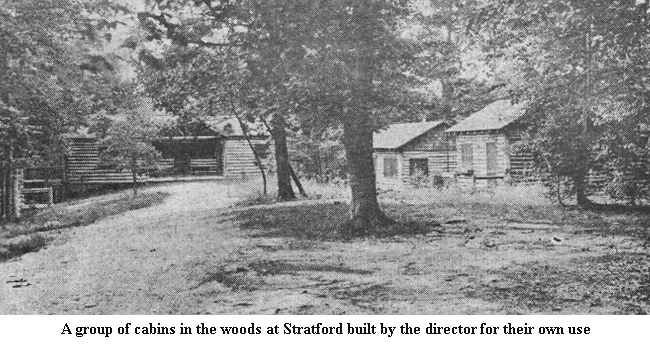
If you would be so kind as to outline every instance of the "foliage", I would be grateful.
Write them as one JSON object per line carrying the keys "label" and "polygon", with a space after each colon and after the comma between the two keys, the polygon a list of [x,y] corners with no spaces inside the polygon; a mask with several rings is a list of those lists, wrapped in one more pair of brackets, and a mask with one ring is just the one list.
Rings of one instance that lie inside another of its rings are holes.
{"label": "foliage", "polygon": [[169,195],[161,192],[155,193],[144,193],[135,198],[121,196],[92,200],[81,207],[73,204],[58,205],[26,218],[19,223],[5,226],[0,230],[0,262],[30,252],[38,251],[49,243],[49,239],[41,233],[73,227],[89,225],[107,217],[160,204]]}
{"label": "foliage", "polygon": [[117,121],[108,129],[106,138],[100,143],[106,147],[101,156],[102,161],[119,168],[131,169],[136,161],[136,171],[139,173],[145,169],[154,166],[158,153],[151,143],[157,133],[158,128],[151,119],[143,118],[135,114],[130,114],[123,120]]}
{"label": "foliage", "polygon": [[451,121],[463,119],[496,99],[498,92],[504,85],[504,81],[486,58],[486,54],[480,50],[486,49],[487,42],[472,35],[468,28],[480,2],[475,0],[421,0],[414,2],[419,11],[415,12],[412,31],[417,40],[424,47],[420,57],[412,68],[416,70],[419,77],[430,83],[421,90],[430,98],[428,102],[422,105],[422,111],[428,120],[446,120]]}
{"label": "foliage", "polygon": [[[169,42],[158,55],[144,49],[138,56],[145,63],[140,74],[147,95],[153,97],[156,105],[176,115],[184,123],[191,122],[193,118],[202,118],[234,116],[242,121],[242,128],[259,120],[271,129],[275,145],[275,154],[279,196],[285,200],[295,198],[289,180],[288,151],[286,145],[286,127],[293,114],[290,108],[291,103],[286,86],[291,77],[290,68],[305,53],[296,48],[301,46],[300,39],[310,32],[305,25],[304,16],[309,9],[305,1],[275,1],[244,0],[225,2],[148,1],[152,8],[138,15],[146,39],[159,42]],[[243,128],[244,132],[248,132],[249,128]]]}
{"label": "foliage", "polygon": [[158,128],[150,118],[144,117],[138,114],[129,114],[124,120],[115,122],[108,130],[106,136],[102,141],[101,144],[106,147],[100,155],[100,161],[106,164],[122,169],[127,169],[131,171],[133,175],[133,188],[134,194],[137,194],[137,176],[146,170],[155,168],[159,153],[152,144],[152,141],[158,132]]}
{"label": "foliage", "polygon": [[[509,66],[515,70],[514,99],[529,99],[529,112],[533,124],[531,136],[532,145],[540,155],[537,164],[540,170],[547,172],[547,176],[563,176],[570,177],[579,200],[586,199],[586,178],[589,170],[610,174],[637,175],[647,163],[647,141],[641,134],[642,128],[647,128],[647,103],[648,43],[647,4],[633,1],[544,0],[522,3],[498,1],[489,1],[478,13],[477,20],[489,23],[481,27],[490,31],[494,38],[491,42],[498,53],[498,58],[509,62]],[[641,167],[633,172],[632,166]]]}
{"label": "foliage", "polygon": [[290,143],[292,149],[292,159],[301,175],[309,179],[313,179],[318,182],[328,182],[338,180],[345,179],[347,175],[345,151],[341,142],[342,132],[341,128],[327,128],[320,131],[314,130],[303,130],[298,132]]}
{"label": "foliage", "polygon": [[[5,151],[11,148],[16,158],[29,158],[43,162],[57,160],[55,153],[61,151],[62,135],[83,125],[87,115],[103,109],[113,110],[120,106],[124,92],[110,61],[96,51],[106,33],[116,27],[117,22],[96,16],[112,13],[116,10],[115,6],[105,1],[48,0],[42,1],[24,1],[6,0],[0,9],[0,94],[3,122],[12,122],[13,133],[21,133],[8,140],[1,139],[0,145]],[[21,117],[21,121],[13,121],[6,110],[7,106]]]}

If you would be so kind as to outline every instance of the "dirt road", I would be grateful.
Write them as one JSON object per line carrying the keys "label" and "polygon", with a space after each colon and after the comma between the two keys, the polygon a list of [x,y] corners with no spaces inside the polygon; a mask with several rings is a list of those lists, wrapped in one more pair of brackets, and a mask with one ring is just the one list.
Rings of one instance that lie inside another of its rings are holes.
{"label": "dirt road", "polygon": [[[323,218],[326,210],[332,216],[344,214],[346,205],[330,201],[264,206],[243,218],[230,207],[241,193],[240,187],[219,182],[202,182],[155,187],[171,195],[163,204],[110,217],[88,226],[62,230],[46,249],[0,264],[0,314],[417,314],[646,313],[650,311],[650,279],[647,274],[650,256],[640,240],[630,234],[647,224],[647,217],[588,214],[539,205],[528,206],[483,201],[460,205],[442,201],[409,204],[408,200],[386,199],[394,204],[383,204],[392,217],[406,216],[439,221],[463,217],[463,222],[445,225],[429,234],[345,240],[311,239],[301,235],[327,221]],[[466,221],[480,224],[481,232],[468,234]],[[294,233],[281,228],[288,220],[294,223]],[[284,221],[277,223],[273,218],[283,213]],[[300,207],[311,207],[315,212],[302,212]]]}
{"label": "dirt road", "polygon": [[234,227],[212,223],[216,209],[229,205],[232,201],[232,189],[219,181],[164,186],[155,188],[172,194],[164,204],[111,217],[87,226],[63,230],[46,249],[25,255],[19,259],[0,264],[0,314],[111,314],[133,313],[137,314],[196,313],[201,312],[190,292],[196,284],[193,274],[194,265],[210,258],[228,257],[233,249],[223,232],[234,231]]}

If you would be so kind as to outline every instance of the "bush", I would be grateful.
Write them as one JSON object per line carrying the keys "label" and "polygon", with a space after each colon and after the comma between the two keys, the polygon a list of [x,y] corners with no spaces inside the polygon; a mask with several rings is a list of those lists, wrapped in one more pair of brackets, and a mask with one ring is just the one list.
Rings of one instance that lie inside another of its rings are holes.
{"label": "bush", "polygon": [[49,242],[47,238],[39,234],[33,234],[29,236],[20,237],[8,243],[0,243],[0,261],[4,261],[12,258],[17,257],[30,252],[35,252],[45,247]]}
{"label": "bush", "polygon": [[650,191],[647,184],[639,183],[641,182],[622,176],[617,176],[616,178],[607,184],[605,190],[611,198],[619,200],[625,200],[632,205],[635,205],[640,199],[650,197]]}
{"label": "bush", "polygon": [[19,223],[5,224],[0,231],[0,261],[19,256],[25,253],[37,251],[46,245],[49,240],[38,233],[90,224],[110,216],[155,205],[161,203],[169,194],[158,192],[156,193],[144,193],[136,197],[128,195],[96,200],[78,206],[73,203],[57,205],[27,217]]}

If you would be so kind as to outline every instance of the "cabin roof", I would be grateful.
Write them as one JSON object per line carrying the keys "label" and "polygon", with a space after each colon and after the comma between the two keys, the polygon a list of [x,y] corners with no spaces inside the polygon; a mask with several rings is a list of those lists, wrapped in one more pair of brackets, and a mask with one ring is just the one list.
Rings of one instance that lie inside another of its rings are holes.
{"label": "cabin roof", "polygon": [[444,124],[447,123],[443,121],[436,121],[432,122],[404,123],[391,124],[387,128],[373,134],[373,149],[398,149],[409,143],[427,132]]}
{"label": "cabin roof", "polygon": [[[208,119],[204,120],[207,125],[224,137],[244,137],[244,131],[236,117],[232,116],[224,116],[222,117],[216,117],[212,119]],[[248,131],[247,135],[254,136],[269,136],[268,132],[261,123],[255,122],[257,123],[247,123]]]}
{"label": "cabin roof", "polygon": [[525,113],[525,103],[512,104],[511,100],[503,99],[492,103],[447,130],[447,132],[460,132],[471,131],[494,130],[500,130],[522,117]]}

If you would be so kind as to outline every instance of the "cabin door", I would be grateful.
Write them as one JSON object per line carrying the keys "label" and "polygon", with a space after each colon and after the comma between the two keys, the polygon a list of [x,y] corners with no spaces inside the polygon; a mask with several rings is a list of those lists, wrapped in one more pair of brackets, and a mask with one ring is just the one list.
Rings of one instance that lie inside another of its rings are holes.
{"label": "cabin door", "polygon": [[494,176],[498,173],[497,145],[496,142],[487,142],[486,145],[486,161],[487,167],[486,171],[488,176]]}

